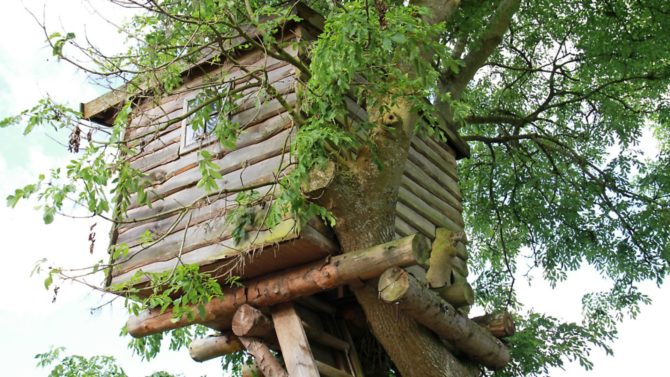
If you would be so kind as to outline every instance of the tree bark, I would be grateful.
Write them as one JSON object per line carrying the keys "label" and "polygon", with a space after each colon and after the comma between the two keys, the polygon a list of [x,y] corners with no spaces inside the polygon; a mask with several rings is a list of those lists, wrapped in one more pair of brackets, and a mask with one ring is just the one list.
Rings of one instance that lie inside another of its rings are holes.
{"label": "tree bark", "polygon": [[[371,151],[364,149],[359,152],[357,159],[346,165],[341,164],[332,184],[326,190],[320,202],[336,216],[337,223],[334,229],[342,249],[345,253],[390,241],[394,238],[395,209],[402,175],[408,153],[413,128],[418,118],[407,105],[400,101],[383,114],[372,114],[371,119],[379,126],[373,138],[377,149],[377,155],[382,161],[384,168],[380,170],[373,160]],[[369,282],[365,286],[352,289],[367,318],[372,332],[402,375],[406,377],[452,377],[475,376],[479,369],[456,359],[435,335],[393,306],[381,302],[377,295],[376,282]]]}

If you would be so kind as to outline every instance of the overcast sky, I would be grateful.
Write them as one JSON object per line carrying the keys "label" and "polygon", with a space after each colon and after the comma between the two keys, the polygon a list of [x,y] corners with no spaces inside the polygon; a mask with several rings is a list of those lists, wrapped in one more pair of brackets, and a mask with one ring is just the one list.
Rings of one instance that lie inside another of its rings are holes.
{"label": "overcast sky", "polygon": [[[106,257],[106,228],[101,221],[97,227],[97,247],[93,256],[88,253],[88,229],[95,221],[89,220],[81,221],[59,218],[50,226],[43,225],[40,213],[32,208],[36,203],[23,203],[14,211],[5,207],[3,199],[16,188],[32,182],[38,174],[66,161],[69,157],[65,149],[52,140],[53,134],[39,134],[25,139],[18,130],[4,130],[0,131],[0,232],[4,259],[0,266],[0,285],[4,289],[0,305],[0,354],[2,358],[1,374],[8,376],[46,376],[47,371],[35,367],[34,355],[48,350],[50,346],[65,346],[69,352],[89,356],[100,354],[115,356],[130,376],[143,376],[160,369],[191,376],[220,376],[222,372],[217,360],[199,364],[192,361],[185,350],[175,353],[166,351],[155,361],[147,363],[132,357],[126,346],[128,339],[117,335],[127,316],[121,305],[109,306],[91,316],[90,309],[110,299],[80,286],[67,285],[61,288],[56,301],[52,303],[53,293],[45,290],[41,278],[29,278],[34,262],[45,257],[59,265],[86,266]],[[44,0],[5,0],[0,15],[0,118],[17,113],[47,95],[74,106],[92,99],[104,91],[88,83],[86,76],[64,63],[59,63],[52,58],[39,28],[23,6],[32,9],[41,17]],[[615,357],[606,357],[600,352],[594,352],[595,369],[587,374],[578,365],[567,365],[566,371],[556,370],[554,376],[581,376],[658,375],[665,367],[666,347],[662,346],[670,336],[669,327],[665,325],[670,308],[670,288],[658,289],[651,284],[645,284],[642,289],[654,299],[653,305],[644,308],[637,320],[624,322],[620,329],[620,337],[614,345]],[[80,36],[86,32],[93,41],[109,50],[118,49],[122,39],[112,26],[102,21],[92,10],[91,4],[117,22],[125,15],[117,9],[105,6],[102,1],[64,0],[47,0],[46,19],[53,30],[73,31]],[[581,314],[581,294],[587,290],[609,288],[592,271],[583,270],[571,275],[559,290],[552,290],[539,279],[535,279],[532,286],[519,285],[522,301],[531,304],[533,309],[570,321],[579,321]],[[653,144],[647,140],[649,150],[653,152]]]}

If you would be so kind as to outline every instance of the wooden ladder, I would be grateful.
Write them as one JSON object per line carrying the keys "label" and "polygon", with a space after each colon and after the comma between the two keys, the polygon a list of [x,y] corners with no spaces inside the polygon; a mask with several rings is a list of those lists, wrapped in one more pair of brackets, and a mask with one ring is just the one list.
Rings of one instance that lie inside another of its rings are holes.
{"label": "wooden ladder", "polygon": [[334,314],[335,310],[327,304],[311,299],[301,300],[302,305],[295,305],[291,302],[278,305],[272,308],[272,319],[280,348],[288,373],[290,377],[363,377],[362,368],[349,333],[344,322],[335,318]]}

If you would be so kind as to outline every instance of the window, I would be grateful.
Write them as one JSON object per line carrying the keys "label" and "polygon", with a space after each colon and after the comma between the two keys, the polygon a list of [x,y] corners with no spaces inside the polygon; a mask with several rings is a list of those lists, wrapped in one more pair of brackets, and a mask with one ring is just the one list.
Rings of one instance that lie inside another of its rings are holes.
{"label": "window", "polygon": [[[181,153],[189,152],[206,143],[212,142],[215,138],[214,132],[217,125],[221,122],[230,121],[228,97],[228,85],[224,85],[217,88],[209,88],[195,93],[185,98],[183,108],[185,113],[194,112],[182,121]],[[219,98],[209,103],[215,96]]]}

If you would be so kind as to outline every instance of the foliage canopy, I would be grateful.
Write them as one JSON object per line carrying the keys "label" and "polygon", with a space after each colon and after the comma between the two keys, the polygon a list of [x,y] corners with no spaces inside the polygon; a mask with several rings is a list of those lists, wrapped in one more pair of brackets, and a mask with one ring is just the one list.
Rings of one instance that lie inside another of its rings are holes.
{"label": "foliage canopy", "polygon": [[[122,28],[131,47],[122,54],[107,56],[98,49],[84,45],[71,33],[47,34],[55,55],[105,79],[113,86],[124,82],[130,98],[150,100],[175,93],[183,82],[185,70],[214,49],[222,54],[214,59],[236,61],[229,41],[239,37],[245,42],[237,48],[260,47],[273,56],[299,67],[305,86],[298,109],[288,107],[299,132],[291,148],[297,159],[291,171],[281,174],[281,189],[264,221],[273,227],[289,212],[302,221],[318,215],[335,225],[339,219],[303,196],[301,188],[312,169],[333,160],[345,166],[364,148],[371,149],[379,167],[390,169],[376,152],[374,114],[386,114],[401,105],[424,120],[413,124],[414,132],[443,139],[438,120],[442,116],[468,141],[473,155],[459,166],[469,238],[473,245],[478,303],[488,310],[506,307],[516,310],[523,327],[510,341],[514,362],[499,375],[543,375],[569,358],[589,369],[588,355],[593,346],[605,348],[616,335],[616,323],[626,315],[635,316],[648,299],[636,286],[647,279],[660,285],[667,275],[670,258],[670,141],[670,3],[661,0],[413,1],[304,1],[324,16],[325,26],[317,42],[293,46],[307,53],[309,65],[287,54],[277,32],[287,23],[298,21],[293,2],[276,1],[172,0],[155,1],[113,0],[121,6],[138,8],[138,14]],[[35,195],[41,200],[45,223],[51,222],[70,199],[97,215],[119,224],[132,201],[151,203],[145,178],[122,157],[138,153],[122,136],[137,101],[127,100],[109,129],[81,122],[79,113],[46,99],[18,116],[1,120],[0,127],[21,125],[27,134],[37,127],[51,127],[68,135],[74,159],[64,168],[53,170],[6,198],[9,206]],[[583,298],[584,322],[564,323],[548,315],[525,312],[513,289],[526,264],[540,269],[551,284],[559,284],[572,272],[588,264],[613,283],[609,291],[590,293]],[[194,117],[194,131],[205,128],[212,105],[226,107],[253,85],[260,90],[259,102],[282,98],[266,81],[263,71],[250,71],[248,85],[220,90],[227,77],[212,78],[198,103],[183,117]],[[221,291],[205,277],[199,280],[185,270],[159,281],[161,285],[193,282],[196,295],[190,303],[203,303]],[[215,183],[220,176],[210,154],[200,152],[201,187],[212,193],[226,191]],[[345,96],[359,98],[371,114],[370,122],[348,123]],[[235,142],[238,126],[221,117],[212,131],[224,146]],[[643,136],[651,132],[659,144],[659,152],[651,159],[644,154]],[[144,304],[156,308],[175,303],[167,295],[157,296]],[[64,269],[52,269],[50,274],[73,280],[82,277]],[[255,205],[258,193],[237,197],[241,204]],[[242,231],[248,218],[237,212],[235,219]],[[74,58],[83,54],[91,64],[83,65]],[[128,252],[120,245],[112,253]],[[93,270],[108,267],[103,260]],[[189,205],[179,210],[186,217]]]}

